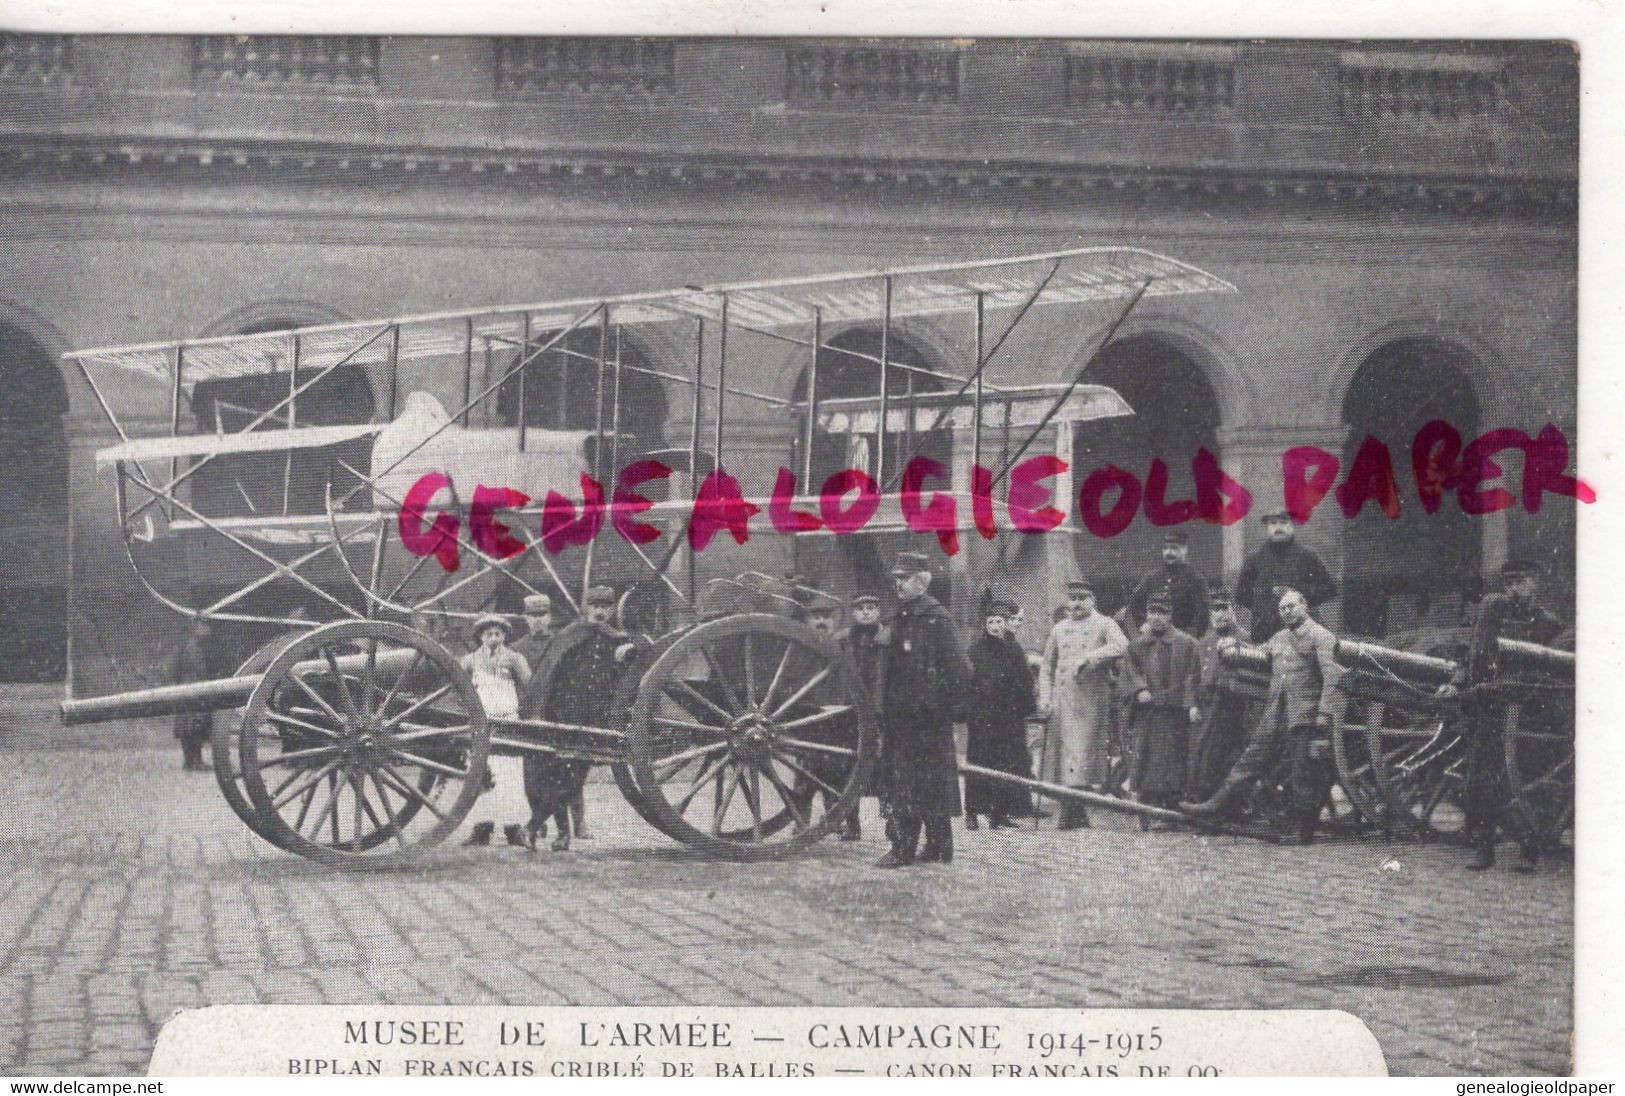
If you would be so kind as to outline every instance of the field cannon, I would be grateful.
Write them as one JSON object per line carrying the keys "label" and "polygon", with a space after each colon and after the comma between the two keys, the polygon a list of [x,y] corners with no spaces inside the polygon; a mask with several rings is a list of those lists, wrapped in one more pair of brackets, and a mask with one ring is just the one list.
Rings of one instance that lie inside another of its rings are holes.
{"label": "field cannon", "polygon": [[[1462,803],[1466,777],[1466,731],[1459,699],[1440,698],[1437,689],[1454,678],[1460,663],[1440,652],[1464,645],[1460,637],[1431,636],[1429,649],[1418,651],[1351,639],[1339,640],[1335,657],[1343,671],[1336,685],[1344,700],[1334,714],[1331,739],[1340,785],[1366,819],[1391,833],[1456,839],[1466,823]],[[1573,652],[1530,642],[1499,639],[1495,680],[1479,688],[1502,713],[1507,778],[1520,819],[1547,845],[1561,844],[1573,821]],[[1256,674],[1268,672],[1268,655],[1261,647],[1243,646],[1222,653],[1228,665]]]}

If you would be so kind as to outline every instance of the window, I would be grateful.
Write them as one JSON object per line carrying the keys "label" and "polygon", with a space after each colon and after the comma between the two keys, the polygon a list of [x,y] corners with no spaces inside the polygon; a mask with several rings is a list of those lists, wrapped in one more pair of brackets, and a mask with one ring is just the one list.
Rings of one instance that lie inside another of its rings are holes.
{"label": "window", "polygon": [[913,105],[958,103],[960,91],[960,53],[957,49],[896,47],[795,46],[787,50],[788,102],[805,106],[827,106],[845,103]]}
{"label": "window", "polygon": [[673,43],[626,38],[608,39],[524,37],[498,39],[496,79],[499,90],[510,93],[560,93],[648,95],[668,94],[675,90],[675,47]]}
{"label": "window", "polygon": [[46,83],[65,77],[69,71],[71,60],[71,37],[67,35],[8,34],[0,34],[0,80],[8,84]]}
{"label": "window", "polygon": [[379,83],[380,40],[374,36],[281,36],[210,36],[193,39],[193,77],[197,83],[371,87]]}
{"label": "window", "polygon": [[1126,46],[1119,51],[1068,55],[1065,70],[1065,96],[1068,107],[1091,110],[1128,111],[1152,114],[1182,114],[1231,110],[1235,91],[1235,61],[1227,47],[1193,56],[1128,52]]}
{"label": "window", "polygon": [[1339,79],[1340,106],[1344,117],[1378,119],[1407,118],[1453,121],[1497,117],[1504,111],[1505,79],[1499,60],[1469,56],[1394,53],[1384,54],[1345,53]]}

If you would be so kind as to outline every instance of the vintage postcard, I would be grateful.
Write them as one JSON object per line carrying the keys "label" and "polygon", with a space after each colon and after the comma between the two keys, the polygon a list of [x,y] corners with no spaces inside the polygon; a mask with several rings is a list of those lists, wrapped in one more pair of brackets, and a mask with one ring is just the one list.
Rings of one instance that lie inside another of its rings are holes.
{"label": "vintage postcard", "polygon": [[1574,1069],[1577,525],[1600,494],[1578,462],[1580,55],[1557,35],[1462,39],[121,35],[0,32],[0,782],[14,819],[0,848],[0,1073],[467,1077],[1553,1075]]}

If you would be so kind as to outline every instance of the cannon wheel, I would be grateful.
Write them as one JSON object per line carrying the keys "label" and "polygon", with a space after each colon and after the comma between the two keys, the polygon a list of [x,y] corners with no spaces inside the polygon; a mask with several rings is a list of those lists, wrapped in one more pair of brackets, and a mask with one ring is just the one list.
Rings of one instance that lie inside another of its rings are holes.
{"label": "cannon wheel", "polygon": [[1387,818],[1398,822],[1407,832],[1426,837],[1459,839],[1465,827],[1464,798],[1466,770],[1466,750],[1458,718],[1430,713],[1402,712],[1378,701],[1368,706],[1367,748],[1373,771],[1389,812]]}
{"label": "cannon wheel", "polygon": [[[483,711],[469,678],[450,653],[429,637],[388,621],[363,621],[328,624],[294,640],[274,659],[250,697],[238,742],[243,784],[263,826],[262,836],[289,851],[334,866],[391,867],[412,861],[456,830],[483,788],[490,739]],[[376,666],[378,654],[404,649],[414,652],[407,668],[396,673]],[[339,668],[341,657],[360,661],[355,670]]]}
{"label": "cannon wheel", "polygon": [[1565,836],[1571,836],[1575,810],[1574,789],[1574,768],[1575,748],[1572,719],[1554,728],[1551,721],[1532,719],[1529,705],[1514,702],[1506,706],[1503,722],[1506,769],[1516,811],[1541,847],[1549,849],[1565,846]]}
{"label": "cannon wheel", "polygon": [[[255,834],[268,841],[276,842],[262,822],[259,812],[250,801],[243,783],[237,746],[239,727],[224,719],[216,719],[211,734],[211,758],[218,786],[231,809]],[[245,660],[234,675],[239,677],[263,673],[274,660],[300,633],[277,636],[262,646]]]}
{"label": "cannon wheel", "polygon": [[[1345,697],[1334,717],[1331,738],[1338,782],[1349,804],[1368,822],[1385,826],[1388,809],[1375,775],[1373,762],[1369,751],[1367,733],[1373,705],[1362,705],[1354,699]],[[1380,705],[1376,705],[1378,710],[1376,718],[1380,718]]]}
{"label": "cannon wheel", "polygon": [[635,790],[663,832],[690,846],[744,860],[773,858],[817,842],[857,808],[875,753],[875,726],[868,699],[849,657],[832,643],[791,619],[763,614],[744,614],[706,623],[680,635],[645,672],[627,727]]}

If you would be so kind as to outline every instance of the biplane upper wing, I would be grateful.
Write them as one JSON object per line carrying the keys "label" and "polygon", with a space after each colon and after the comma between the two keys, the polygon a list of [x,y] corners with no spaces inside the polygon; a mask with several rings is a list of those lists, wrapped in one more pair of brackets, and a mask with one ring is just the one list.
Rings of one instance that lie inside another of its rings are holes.
{"label": "biplane upper wing", "polygon": [[1089,247],[992,260],[881,269],[798,278],[687,287],[669,291],[502,306],[311,327],[289,331],[84,350],[64,355],[87,369],[113,368],[173,383],[178,361],[183,389],[203,380],[267,372],[297,360],[301,369],[443,357],[460,361],[470,346],[518,347],[528,325],[532,340],[595,320],[602,307],[613,324],[660,324],[699,318],[720,319],[725,301],[730,326],[771,332],[812,323],[815,313],[827,324],[880,319],[886,314],[889,282],[891,317],[925,316],[971,309],[979,295],[988,309],[1112,299],[1142,290],[1149,296],[1235,291],[1228,282],[1195,266],[1146,250],[1127,247]]}

